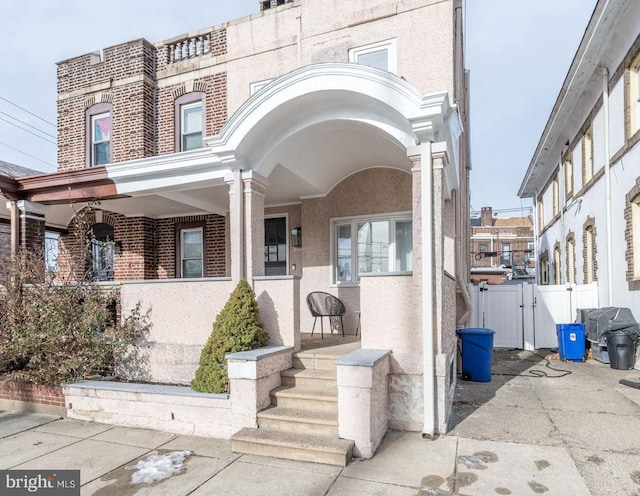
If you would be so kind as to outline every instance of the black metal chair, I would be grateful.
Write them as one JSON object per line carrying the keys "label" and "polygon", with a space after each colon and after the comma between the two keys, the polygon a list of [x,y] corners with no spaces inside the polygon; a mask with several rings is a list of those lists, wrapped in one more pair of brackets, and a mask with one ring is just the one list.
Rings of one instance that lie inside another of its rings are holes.
{"label": "black metal chair", "polygon": [[331,318],[339,317],[343,336],[345,336],[344,332],[343,317],[346,311],[345,306],[342,301],[333,295],[325,292],[312,292],[307,297],[307,304],[311,313],[314,318],[314,322],[312,330],[312,337],[314,332],[317,319],[319,316],[321,319],[321,337],[323,340],[323,317],[329,317],[329,322],[332,335],[333,333],[333,328],[331,325]]}

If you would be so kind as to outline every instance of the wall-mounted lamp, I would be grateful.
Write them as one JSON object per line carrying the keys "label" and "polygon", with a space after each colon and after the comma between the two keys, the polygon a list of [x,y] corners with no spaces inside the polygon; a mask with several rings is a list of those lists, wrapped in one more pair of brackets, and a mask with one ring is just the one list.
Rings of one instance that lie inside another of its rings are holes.
{"label": "wall-mounted lamp", "polygon": [[297,227],[291,230],[291,243],[293,247],[301,247],[302,245],[302,232],[301,227]]}

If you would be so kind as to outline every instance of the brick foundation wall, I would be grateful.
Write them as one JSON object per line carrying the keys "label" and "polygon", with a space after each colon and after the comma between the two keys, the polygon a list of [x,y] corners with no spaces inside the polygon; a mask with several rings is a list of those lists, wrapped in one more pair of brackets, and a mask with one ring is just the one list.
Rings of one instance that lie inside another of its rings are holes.
{"label": "brick foundation wall", "polygon": [[34,384],[26,382],[18,381],[6,378],[0,379],[0,399],[12,401],[17,401],[57,407],[65,407],[65,399],[60,386]]}

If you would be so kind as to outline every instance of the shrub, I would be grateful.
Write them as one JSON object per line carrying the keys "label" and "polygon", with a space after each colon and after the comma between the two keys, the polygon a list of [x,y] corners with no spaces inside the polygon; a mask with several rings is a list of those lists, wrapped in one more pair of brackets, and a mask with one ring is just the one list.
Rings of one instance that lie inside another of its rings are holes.
{"label": "shrub", "polygon": [[140,341],[149,328],[146,317],[141,315],[139,305],[120,323],[116,319],[117,294],[112,290],[83,281],[62,283],[56,279],[56,275],[45,268],[43,251],[36,249],[28,252],[23,251],[13,258],[0,260],[0,373],[12,373],[15,378],[37,383],[56,383],[77,380],[96,373],[112,373],[115,356]]}
{"label": "shrub", "polygon": [[247,281],[243,279],[238,284],[213,324],[213,330],[201,354],[199,365],[195,377],[191,383],[191,387],[197,391],[213,393],[221,393],[228,390],[228,381],[227,366],[225,354],[249,350],[267,345],[269,337],[259,316],[259,310],[254,292]]}

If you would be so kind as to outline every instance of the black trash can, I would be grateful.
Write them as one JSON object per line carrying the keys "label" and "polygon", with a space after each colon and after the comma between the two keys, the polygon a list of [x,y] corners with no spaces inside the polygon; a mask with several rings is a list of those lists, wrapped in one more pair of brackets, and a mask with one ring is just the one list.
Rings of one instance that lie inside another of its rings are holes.
{"label": "black trash can", "polygon": [[627,329],[611,330],[605,332],[605,337],[610,363],[610,367],[614,369],[624,370],[628,370],[633,368],[635,364],[636,342],[637,344],[638,333],[635,326]]}

